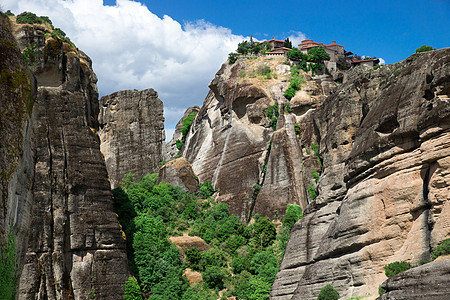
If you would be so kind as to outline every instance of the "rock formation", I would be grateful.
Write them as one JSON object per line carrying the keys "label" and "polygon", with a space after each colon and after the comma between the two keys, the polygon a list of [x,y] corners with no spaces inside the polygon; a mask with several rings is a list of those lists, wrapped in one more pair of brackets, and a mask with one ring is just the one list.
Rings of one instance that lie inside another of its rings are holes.
{"label": "rock formation", "polygon": [[433,300],[448,300],[450,293],[449,277],[450,273],[450,259],[447,258],[446,260],[433,262],[420,266],[411,269],[396,275],[390,278],[380,286],[386,291],[379,299],[382,300],[387,300],[391,299],[402,300],[428,299]]}
{"label": "rock formation", "polygon": [[[0,216],[0,242],[5,241],[10,231],[14,233],[16,240],[17,258],[22,259],[25,250],[27,234],[30,224],[30,216],[32,204],[32,188],[34,173],[34,158],[32,151],[31,133],[33,124],[31,116],[37,90],[35,78],[25,63],[10,29],[10,24],[7,18],[0,16],[0,93],[1,97],[0,114]],[[19,264],[24,262],[19,260]]]}
{"label": "rock formation", "polygon": [[414,264],[429,257],[431,248],[450,236],[450,188],[450,48],[430,52],[413,55],[403,62],[367,72],[355,70],[350,74],[348,79],[311,114],[301,122],[302,133],[302,143],[307,144],[317,141],[320,145],[319,154],[323,162],[323,170],[319,180],[318,189],[319,196],[309,204],[302,220],[294,226],[279,272],[276,277],[271,294],[271,299],[316,299],[321,288],[331,283],[344,298],[378,293],[378,286],[386,279],[383,266],[395,261],[408,261]]}
{"label": "rock formation", "polygon": [[183,126],[182,121],[192,113],[198,113],[200,109],[201,108],[197,106],[193,106],[188,108],[185,112],[183,116],[177,124],[175,128],[175,131],[172,138],[169,143],[166,144],[166,151],[164,157],[165,160],[169,161],[174,159],[178,152],[177,146],[176,145],[176,141],[178,140],[182,141],[182,134],[181,130]]}
{"label": "rock formation", "polygon": [[163,153],[165,136],[164,129],[163,104],[159,98],[157,92],[152,89],[148,89],[143,91],[132,91],[130,90],[118,92],[105,96],[100,99],[101,104],[99,117],[100,129],[99,133],[101,141],[101,151],[104,155],[112,188],[116,188],[125,175],[130,172],[134,174],[136,179],[142,178],[145,174],[158,172],[159,168],[159,164],[163,159]]}
{"label": "rock formation", "polygon": [[[296,116],[284,108],[284,103],[287,101],[283,94],[288,85],[289,71],[290,67],[282,64],[282,60],[239,61],[234,65],[224,64],[209,85],[210,91],[192,126],[181,154],[190,161],[201,182],[210,181],[219,192],[218,201],[228,203],[231,212],[239,216],[245,222],[251,214],[258,213],[272,217],[276,216],[283,217],[287,204],[301,204],[303,208],[307,205],[307,200],[302,180],[302,154],[301,145],[295,133]],[[265,111],[270,107],[278,106],[280,114],[274,133]],[[263,80],[251,74],[256,74],[261,67],[269,67],[277,78]],[[311,96],[307,94],[309,103],[303,106],[302,114],[310,110],[311,106],[321,98],[316,95]],[[321,87],[309,80],[304,88],[321,92]]]}
{"label": "rock formation", "polygon": [[194,173],[191,164],[184,158],[177,158],[177,159],[170,161],[160,168],[158,178],[158,184],[161,182],[172,184],[172,185],[181,187],[185,192],[189,192],[194,193],[198,191],[199,185],[198,179]]}
{"label": "rock formation", "polygon": [[[13,82],[17,99],[16,103],[9,102],[7,113],[15,113],[16,132],[2,131],[2,144],[6,140],[16,155],[6,165],[13,166],[9,182],[7,214],[15,214],[10,218],[28,235],[23,241],[18,234],[17,239],[24,249],[23,263],[18,286],[18,299],[86,299],[94,297],[98,299],[117,299],[122,297],[128,272],[125,244],[116,216],[113,211],[112,196],[97,134],[98,96],[96,84],[97,78],[92,70],[90,58],[69,43],[50,35],[52,28],[48,25],[12,24],[12,31],[21,50],[28,49],[34,53],[28,62],[37,80],[38,91],[34,106],[31,105],[32,81],[22,63],[15,64],[18,56],[10,51],[1,52],[2,76],[7,69],[24,75]],[[2,20],[2,44],[12,48],[16,47],[5,31],[8,21]],[[27,120],[32,106],[32,119],[26,128]],[[19,148],[24,139],[26,146]],[[31,141],[31,151],[27,150]],[[30,176],[34,182],[31,187]],[[12,123],[7,123],[10,129]]]}

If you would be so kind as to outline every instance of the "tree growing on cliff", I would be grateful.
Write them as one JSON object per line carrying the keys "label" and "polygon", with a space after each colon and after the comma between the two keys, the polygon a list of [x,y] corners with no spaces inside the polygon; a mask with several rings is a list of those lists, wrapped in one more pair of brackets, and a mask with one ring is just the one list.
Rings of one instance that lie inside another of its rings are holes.
{"label": "tree growing on cliff", "polygon": [[284,47],[288,48],[292,48],[292,46],[293,48],[292,43],[289,39],[290,38],[286,38],[286,40],[284,42]]}
{"label": "tree growing on cliff", "polygon": [[339,295],[338,291],[331,285],[329,284],[322,288],[319,294],[317,299],[320,300],[337,300],[339,299]]}
{"label": "tree growing on cliff", "polygon": [[422,45],[422,46],[416,49],[415,53],[428,52],[428,51],[437,50],[431,46]]}
{"label": "tree growing on cliff", "polygon": [[323,47],[319,46],[320,47],[315,47],[311,48],[308,52],[309,57],[310,55],[310,60],[314,61],[315,62],[321,62],[325,61],[330,60],[330,57],[328,53],[327,54]]}

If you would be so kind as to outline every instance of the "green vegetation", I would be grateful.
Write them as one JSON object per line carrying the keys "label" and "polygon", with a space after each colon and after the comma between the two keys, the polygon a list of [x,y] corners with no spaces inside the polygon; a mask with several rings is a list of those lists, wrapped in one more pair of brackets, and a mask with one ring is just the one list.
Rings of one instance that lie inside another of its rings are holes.
{"label": "green vegetation", "polygon": [[300,74],[299,69],[298,67],[292,67],[291,70],[291,75],[289,80],[290,84],[288,88],[284,94],[285,97],[290,100],[291,99],[295,96],[296,91],[300,90],[302,85],[302,84],[306,83],[304,76]]}
{"label": "green vegetation", "polygon": [[197,114],[197,113],[193,112],[195,113],[191,113],[184,119],[182,121],[183,126],[181,130],[182,135],[182,139],[181,140],[177,139],[176,142],[176,148],[179,150],[178,153],[175,158],[178,158],[180,154],[181,150],[185,143],[187,136],[187,135],[194,120]]}
{"label": "green vegetation", "polygon": [[311,146],[311,150],[313,151],[313,155],[316,156],[319,163],[322,168],[323,166],[319,153],[319,144],[317,143],[312,143]]}
{"label": "green vegetation", "polygon": [[14,13],[13,13],[9,10],[7,11],[3,14],[9,17],[14,17],[15,16]]}
{"label": "green vegetation", "polygon": [[415,52],[415,53],[419,53],[431,51],[436,50],[436,49],[431,46],[422,45],[422,46],[416,49]]}
{"label": "green vegetation", "polygon": [[311,171],[311,175],[315,180],[316,184],[318,182],[319,178],[319,174],[316,169],[312,169]]}
{"label": "green vegetation", "polygon": [[309,59],[308,55],[303,53],[298,49],[297,48],[293,48],[286,53],[288,57],[289,58],[293,60],[302,60],[306,61],[309,60]]}
{"label": "green vegetation", "polygon": [[11,300],[16,299],[15,294],[15,289],[18,277],[18,267],[16,259],[15,248],[15,236],[12,230],[11,226],[9,233],[4,235],[0,237],[0,299]]}
{"label": "green vegetation", "polygon": [[238,59],[238,54],[233,52],[232,52],[228,54],[228,61],[230,65],[235,63]]}
{"label": "green vegetation", "polygon": [[[228,205],[224,203],[217,203],[210,197],[214,191],[212,185],[206,182],[201,185],[198,195],[183,192],[181,188],[164,183],[157,184],[157,174],[148,174],[136,183],[132,174],[127,174],[121,182],[122,187],[113,190],[115,211],[118,215],[119,221],[126,235],[127,251],[131,270],[135,278],[130,277],[126,283],[125,299],[133,300],[138,299],[217,299],[219,290],[226,288],[226,296],[235,296],[239,299],[267,299],[275,276],[282,259],[289,235],[289,230],[302,215],[299,206],[288,206],[286,216],[279,234],[270,218],[255,215],[252,224],[244,225],[238,217],[229,213]],[[202,252],[195,248],[185,250],[186,257],[184,261],[176,248],[167,237],[187,233],[199,236],[212,248]],[[204,284],[189,286],[183,273],[187,266],[202,273]]]}
{"label": "green vegetation", "polygon": [[433,259],[434,261],[437,257],[450,254],[450,238],[449,238],[445,240],[434,249],[433,250],[431,254],[432,261]]}
{"label": "green vegetation", "polygon": [[317,198],[317,193],[316,193],[314,184],[310,184],[307,189],[308,192],[312,201],[313,200],[316,198]]}
{"label": "green vegetation", "polygon": [[338,291],[331,285],[329,284],[322,288],[319,294],[317,299],[320,300],[337,300],[339,299],[339,295]]}
{"label": "green vegetation", "polygon": [[277,122],[279,115],[279,110],[278,103],[276,103],[273,105],[268,107],[265,111],[266,116],[269,118],[271,127],[272,127],[275,132],[276,128]]}
{"label": "green vegetation", "polygon": [[136,279],[135,278],[130,276],[125,284],[125,289],[124,300],[142,300],[142,294],[138,283]]}
{"label": "green vegetation", "polygon": [[254,193],[257,195],[258,194],[262,187],[260,186],[262,185],[256,184],[253,185]]}
{"label": "green vegetation", "polygon": [[295,123],[294,126],[295,134],[299,136],[300,134],[300,125],[297,123]]}
{"label": "green vegetation", "polygon": [[283,46],[287,48],[293,48],[292,42],[288,39],[290,38],[286,38],[285,42],[284,40],[284,44]]}
{"label": "green vegetation", "polygon": [[328,53],[326,53],[326,52],[322,46],[318,46],[320,47],[315,47],[311,48],[308,52],[309,57],[310,55],[310,60],[316,62],[320,62],[330,60],[330,57]]}
{"label": "green vegetation", "polygon": [[29,66],[33,66],[35,63],[36,62],[35,57],[38,53],[39,54],[43,52],[40,50],[36,50],[37,48],[37,44],[33,43],[33,44],[27,46],[26,49],[23,50],[22,55],[22,56],[24,60],[27,64]]}
{"label": "green vegetation", "polygon": [[66,33],[59,28],[54,28],[54,29],[50,34],[50,36],[56,39],[60,39],[62,42],[66,42],[70,44],[74,47],[74,45],[71,41],[66,35]]}
{"label": "green vegetation", "polygon": [[298,205],[292,205],[288,204],[286,212],[285,217],[282,222],[285,227],[290,231],[296,222],[302,218],[303,216],[301,207]]}
{"label": "green vegetation", "polygon": [[19,24],[47,24],[51,26],[52,24],[51,20],[46,16],[42,16],[38,17],[36,14],[29,12],[24,12],[16,16],[16,22]]}
{"label": "green vegetation", "polygon": [[284,113],[287,114],[292,112],[292,109],[290,107],[290,103],[288,102],[286,102],[284,106]]}
{"label": "green vegetation", "polygon": [[401,261],[397,261],[384,266],[385,273],[387,277],[390,277],[396,275],[409,269],[413,267],[409,262]]}

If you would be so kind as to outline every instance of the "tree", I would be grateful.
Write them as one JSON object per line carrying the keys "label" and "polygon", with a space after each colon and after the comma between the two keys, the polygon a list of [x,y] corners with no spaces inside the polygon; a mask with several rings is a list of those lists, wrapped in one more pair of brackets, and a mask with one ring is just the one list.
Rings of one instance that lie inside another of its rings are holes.
{"label": "tree", "polygon": [[211,288],[218,288],[219,290],[223,289],[224,285],[224,274],[220,268],[216,266],[207,266],[205,272],[201,275],[203,275],[203,279],[207,286]]}
{"label": "tree", "polygon": [[403,261],[396,261],[398,262],[394,262],[385,266],[384,265],[385,274],[388,278],[389,277],[396,275],[409,269],[412,268],[411,264],[407,262]]}
{"label": "tree", "polygon": [[286,40],[284,42],[284,47],[291,48],[292,48],[292,42],[288,39],[290,38],[286,38]]}
{"label": "tree", "polygon": [[140,288],[138,283],[136,279],[135,278],[130,276],[126,282],[125,285],[125,289],[124,300],[142,300],[142,296]]}
{"label": "tree", "polygon": [[298,205],[292,205],[288,204],[286,212],[285,217],[282,222],[284,226],[290,230],[291,230],[295,223],[302,218],[302,210],[300,206]]}
{"label": "tree", "polygon": [[425,52],[435,50],[437,50],[431,46],[422,45],[421,47],[417,48],[415,52],[418,53]]}
{"label": "tree", "polygon": [[312,48],[308,51],[308,55],[309,55],[311,60],[316,62],[320,62],[328,60],[330,60],[330,57],[328,53],[326,53],[326,52],[322,46],[317,47]]}
{"label": "tree", "polygon": [[228,61],[230,65],[235,63],[236,62],[238,58],[238,54],[233,52],[229,53],[228,57]]}
{"label": "tree", "polygon": [[288,51],[287,50],[287,55],[290,59],[295,60],[308,60],[308,55],[305,54],[300,51],[299,49],[294,48]]}
{"label": "tree", "polygon": [[322,288],[319,294],[317,299],[320,300],[337,300],[339,299],[339,295],[338,291],[331,285],[329,284]]}
{"label": "tree", "polygon": [[251,48],[251,44],[247,41],[244,41],[238,44],[237,52],[245,55],[246,54],[250,52],[252,47]]}

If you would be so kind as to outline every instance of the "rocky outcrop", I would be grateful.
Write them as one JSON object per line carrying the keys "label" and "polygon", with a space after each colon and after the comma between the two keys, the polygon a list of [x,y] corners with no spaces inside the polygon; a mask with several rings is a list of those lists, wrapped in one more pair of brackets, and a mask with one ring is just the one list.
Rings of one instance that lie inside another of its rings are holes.
{"label": "rocky outcrop", "polygon": [[182,141],[182,134],[181,130],[183,126],[183,120],[187,118],[190,114],[194,113],[198,113],[200,109],[201,108],[197,106],[193,106],[188,108],[185,112],[183,116],[177,124],[172,138],[169,143],[166,144],[166,151],[164,157],[165,160],[169,161],[173,160],[178,153],[179,150],[177,149],[176,142],[178,140]]}
{"label": "rocky outcrop", "polygon": [[402,300],[428,299],[433,300],[445,300],[449,298],[450,292],[449,278],[450,274],[450,259],[429,263],[406,271],[394,276],[383,282],[381,286],[385,291],[383,295],[376,299],[383,300],[387,300],[391,299]]}
{"label": "rocky outcrop", "polygon": [[13,24],[13,32],[21,50],[28,49],[34,52],[33,60],[28,62],[38,81],[38,91],[32,114],[32,149],[33,159],[24,156],[24,160],[35,162],[33,183],[31,191],[32,202],[29,212],[26,206],[16,208],[17,219],[26,218],[31,225],[27,228],[27,239],[24,244],[25,250],[24,264],[20,274],[18,292],[18,299],[86,299],[95,297],[99,299],[116,299],[122,297],[124,290],[124,284],[128,277],[128,271],[125,244],[116,216],[113,211],[112,196],[103,157],[100,152],[97,121],[98,107],[97,79],[93,71],[89,57],[67,42],[63,42],[60,38],[48,36],[52,29],[47,25],[23,25]]}
{"label": "rocky outcrop", "polygon": [[184,158],[177,158],[177,159],[170,161],[160,168],[158,178],[158,183],[163,182],[171,184],[175,186],[179,186],[186,192],[194,193],[198,191],[199,185],[198,178],[193,172],[191,164]]}
{"label": "rocky outcrop", "polygon": [[327,284],[332,284],[344,298],[378,293],[378,286],[386,279],[383,266],[395,261],[408,261],[414,264],[429,257],[431,249],[450,236],[450,194],[449,190],[450,170],[450,48],[414,55],[401,63],[383,67],[375,71],[354,70],[344,84],[300,124],[303,144],[309,144],[317,140],[320,146],[318,154],[323,163],[323,170],[318,183],[318,198],[311,202],[305,212],[303,219],[294,226],[279,272],[272,287],[271,299],[316,299],[321,288]]}
{"label": "rocky outcrop", "polygon": [[159,164],[163,159],[163,152],[165,136],[164,129],[163,104],[159,98],[157,92],[151,89],[140,91],[121,91],[105,96],[100,99],[101,104],[99,118],[100,129],[99,133],[101,141],[101,151],[104,155],[112,188],[117,187],[125,174],[130,173],[134,174],[138,180],[149,173],[154,173],[159,171]]}
{"label": "rocky outcrop", "polygon": [[[283,94],[288,85],[289,72],[290,66],[284,65],[281,59],[261,59],[255,60],[239,60],[234,65],[224,64],[209,85],[210,91],[191,128],[181,154],[191,162],[194,170],[201,181],[210,181],[218,192],[217,201],[228,203],[231,212],[239,216],[245,222],[251,214],[258,213],[272,217],[283,217],[287,204],[300,204],[303,208],[308,204],[302,180],[302,149],[294,128],[297,118],[294,113],[284,109],[284,104],[287,100]],[[280,115],[274,132],[266,113],[269,106],[278,106]],[[270,67],[276,79],[268,79],[255,75],[261,67]],[[298,110],[303,114],[310,110],[311,103]],[[307,99],[312,102],[319,101],[315,94]],[[304,89],[310,88],[316,84],[308,81]],[[319,86],[316,90],[321,90]]]}
{"label": "rocky outcrop", "polygon": [[35,78],[25,63],[10,29],[10,24],[7,18],[0,16],[0,93],[1,97],[0,114],[0,245],[8,238],[8,233],[11,231],[15,237],[17,254],[19,264],[23,264],[23,257],[25,250],[27,233],[30,226],[30,218],[32,203],[32,188],[34,173],[34,158],[32,154],[32,148],[31,131],[33,124],[31,116],[37,90]]}

